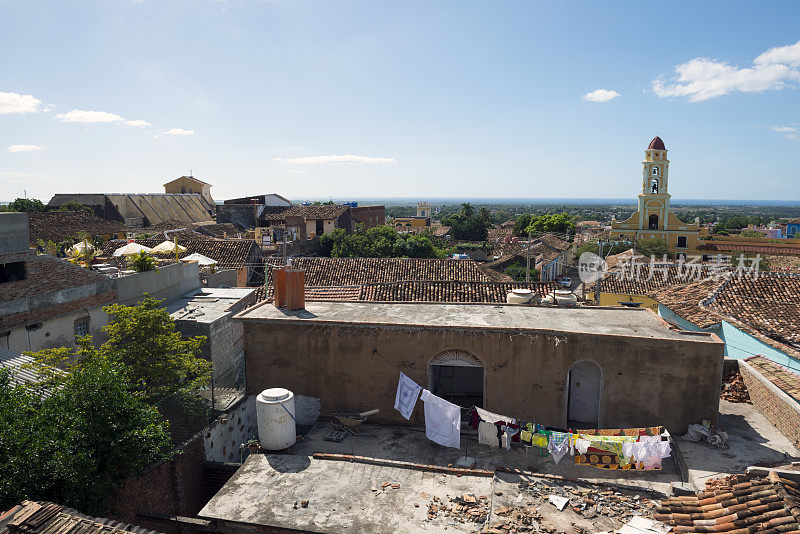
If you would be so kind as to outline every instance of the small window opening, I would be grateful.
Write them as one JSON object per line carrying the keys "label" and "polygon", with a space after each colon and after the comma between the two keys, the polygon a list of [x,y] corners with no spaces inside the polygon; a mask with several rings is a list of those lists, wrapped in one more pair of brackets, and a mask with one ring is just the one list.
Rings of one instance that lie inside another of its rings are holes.
{"label": "small window opening", "polygon": [[0,263],[0,284],[24,280],[25,278],[25,262],[21,261],[20,262]]}

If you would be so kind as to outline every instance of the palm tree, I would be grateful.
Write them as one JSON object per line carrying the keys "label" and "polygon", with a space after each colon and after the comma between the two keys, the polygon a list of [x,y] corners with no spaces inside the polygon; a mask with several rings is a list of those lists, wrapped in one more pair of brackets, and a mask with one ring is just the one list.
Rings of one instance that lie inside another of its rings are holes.
{"label": "palm tree", "polygon": [[479,209],[478,214],[478,216],[484,221],[488,223],[491,219],[491,215],[488,209],[484,206],[483,206]]}
{"label": "palm tree", "polygon": [[474,213],[474,207],[468,202],[464,202],[466,203],[462,203],[460,213],[464,219],[468,219],[472,217]]}

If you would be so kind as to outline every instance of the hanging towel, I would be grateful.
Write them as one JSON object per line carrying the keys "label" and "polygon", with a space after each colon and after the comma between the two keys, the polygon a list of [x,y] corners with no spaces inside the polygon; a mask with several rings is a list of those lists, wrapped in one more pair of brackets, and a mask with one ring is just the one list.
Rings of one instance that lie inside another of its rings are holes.
{"label": "hanging towel", "polygon": [[461,411],[460,407],[432,394],[429,390],[423,389],[420,398],[425,404],[424,409],[425,416],[426,436],[428,439],[443,446],[456,448],[460,448],[460,433]]}
{"label": "hanging towel", "polygon": [[497,429],[494,424],[483,421],[482,420],[478,425],[478,442],[485,445],[496,447],[500,444],[497,435]]}
{"label": "hanging towel", "polygon": [[485,421],[493,424],[502,421],[513,423],[517,423],[515,419],[494,413],[488,411],[477,407],[475,407],[476,412],[482,421]]}
{"label": "hanging towel", "polygon": [[394,408],[399,411],[404,418],[408,420],[413,412],[418,396],[422,388],[407,376],[401,372],[397,390]]}
{"label": "hanging towel", "polygon": [[558,464],[563,457],[569,451],[572,434],[568,433],[555,432],[551,432],[548,447],[548,451],[552,454],[554,462]]}

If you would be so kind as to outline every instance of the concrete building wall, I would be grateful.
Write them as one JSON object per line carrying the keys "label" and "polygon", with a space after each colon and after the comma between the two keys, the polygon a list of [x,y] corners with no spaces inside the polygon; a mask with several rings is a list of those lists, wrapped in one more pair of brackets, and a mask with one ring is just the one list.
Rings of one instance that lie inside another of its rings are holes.
{"label": "concrete building wall", "polygon": [[199,265],[194,262],[181,262],[176,264],[172,264],[161,267],[156,271],[149,271],[115,279],[120,304],[131,305],[140,301],[145,293],[160,299],[165,299],[167,303],[180,297],[189,292],[199,288]]}
{"label": "concrete building wall", "polygon": [[217,206],[217,212],[216,223],[229,223],[238,224],[248,229],[256,228],[258,225],[258,215],[263,208],[263,205],[249,204],[222,204]]}
{"label": "concrete building wall", "polygon": [[224,286],[231,287],[237,286],[237,280],[238,274],[236,269],[227,269],[225,270],[216,271],[215,273],[206,275],[207,287],[216,288]]}
{"label": "concrete building wall", "polygon": [[30,246],[29,239],[29,217],[28,213],[5,212],[0,214],[0,255],[23,253],[29,250]]}
{"label": "concrete building wall", "polygon": [[567,386],[569,369],[577,362],[590,361],[598,365],[602,373],[599,425],[606,427],[637,427],[663,425],[673,432],[685,431],[688,424],[706,419],[716,422],[723,361],[722,343],[693,342],[689,333],[686,340],[674,340],[573,333],[534,333],[516,336],[514,332],[441,330],[437,329],[346,326],[315,327],[313,336],[305,333],[304,326],[245,319],[245,345],[248,394],[255,394],[269,387],[285,387],[299,394],[320,398],[323,414],[342,409],[380,409],[375,422],[424,425],[421,406],[416,409],[408,423],[393,408],[400,369],[424,388],[429,386],[429,363],[436,355],[449,350],[465,351],[474,355],[484,363],[484,404],[486,409],[520,419],[564,427],[567,421]]}
{"label": "concrete building wall", "polygon": [[8,336],[0,337],[0,345],[9,350],[16,352],[30,351],[34,352],[49,348],[68,347],[75,347],[75,326],[77,321],[89,320],[89,334],[92,335],[94,344],[98,345],[105,341],[102,327],[108,324],[108,316],[103,310],[101,305],[96,307],[89,307],[43,322],[42,328],[29,331],[24,327],[19,327],[11,330]]}

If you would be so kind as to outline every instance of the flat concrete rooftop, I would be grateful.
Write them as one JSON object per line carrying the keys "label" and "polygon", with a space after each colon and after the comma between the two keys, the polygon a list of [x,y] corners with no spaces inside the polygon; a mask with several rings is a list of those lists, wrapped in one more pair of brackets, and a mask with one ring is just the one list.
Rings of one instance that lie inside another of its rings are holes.
{"label": "flat concrete rooftop", "polygon": [[176,320],[191,320],[203,323],[211,323],[229,314],[228,309],[242,299],[252,294],[256,288],[201,288],[197,290],[187,294],[166,306],[167,312]]}
{"label": "flat concrete rooftop", "polygon": [[523,330],[610,335],[692,341],[715,343],[720,342],[710,335],[699,333],[682,333],[669,328],[647,309],[627,308],[526,306],[485,304],[392,303],[306,301],[306,309],[292,311],[264,302],[239,314],[237,318],[252,321],[303,323],[316,323],[432,327],[505,330]]}

